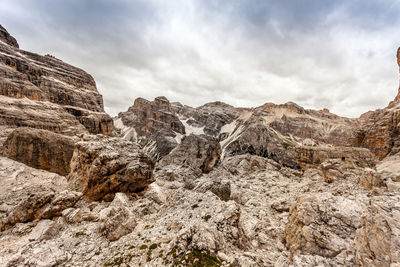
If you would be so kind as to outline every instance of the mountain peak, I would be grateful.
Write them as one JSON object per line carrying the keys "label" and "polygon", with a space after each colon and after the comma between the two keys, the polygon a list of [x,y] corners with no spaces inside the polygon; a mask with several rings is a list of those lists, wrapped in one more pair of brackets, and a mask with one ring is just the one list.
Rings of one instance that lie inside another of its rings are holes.
{"label": "mountain peak", "polygon": [[2,41],[9,45],[13,46],[17,48],[19,48],[19,45],[16,39],[8,33],[8,32],[1,24],[0,26],[0,41]]}

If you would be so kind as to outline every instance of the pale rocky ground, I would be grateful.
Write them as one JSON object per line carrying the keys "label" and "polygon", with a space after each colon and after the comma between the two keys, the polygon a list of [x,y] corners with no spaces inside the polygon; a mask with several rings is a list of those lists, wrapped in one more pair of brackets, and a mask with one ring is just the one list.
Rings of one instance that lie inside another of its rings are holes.
{"label": "pale rocky ground", "polygon": [[[240,155],[225,159],[216,169],[197,178],[187,170],[175,171],[175,176],[158,176],[162,169],[156,170],[156,181],[143,193],[132,197],[118,192],[112,202],[86,202],[78,192],[66,191],[62,195],[73,195],[75,200],[60,208],[61,214],[57,210],[42,218],[38,215],[33,222],[19,223],[0,233],[0,266],[179,266],[187,266],[182,255],[189,259],[199,251],[205,250],[211,262],[222,266],[395,266],[399,263],[400,227],[399,182],[388,179],[386,173],[392,170],[385,161],[378,165],[379,174],[374,169],[338,166],[345,174],[332,182],[327,183],[321,170],[312,168],[304,172],[282,167],[272,160],[250,155]],[[2,220],[8,216],[39,188],[41,192],[52,192],[55,196],[68,189],[66,178],[53,173],[34,169],[6,158],[0,158],[0,175],[9,179],[0,190]],[[368,190],[363,177],[369,173],[379,178],[378,186],[373,186]],[[55,204],[37,207],[36,214],[49,214],[44,211]]]}

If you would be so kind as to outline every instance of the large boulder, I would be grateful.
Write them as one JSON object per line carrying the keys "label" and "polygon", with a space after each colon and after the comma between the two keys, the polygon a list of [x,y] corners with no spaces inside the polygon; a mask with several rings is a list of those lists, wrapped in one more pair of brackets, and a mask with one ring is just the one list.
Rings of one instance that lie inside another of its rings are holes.
{"label": "large boulder", "polygon": [[115,193],[119,192],[132,193],[142,191],[149,184],[154,181],[153,176],[154,162],[140,150],[137,144],[118,138],[114,138],[102,136],[87,137],[88,140],[78,142],[71,161],[71,172],[68,177],[70,185],[75,189],[83,192],[86,199],[91,200],[112,200]]}
{"label": "large boulder", "polygon": [[335,196],[330,193],[316,193],[300,197],[294,205],[290,208],[290,212],[288,220],[283,236],[283,241],[293,257],[301,254],[308,255],[316,255],[328,258],[334,258],[344,251],[352,251],[354,246],[354,239],[356,235],[356,229],[362,225],[361,217],[366,209],[365,205],[359,202],[339,196]]}
{"label": "large boulder", "polygon": [[72,207],[80,200],[82,193],[68,190],[66,178],[55,173],[48,172],[43,170],[35,169],[23,164],[4,157],[0,157],[0,177],[1,181],[0,194],[0,231],[10,228],[19,223],[24,223],[44,219],[51,219],[55,217],[61,216],[63,210]]}
{"label": "large boulder", "polygon": [[18,128],[9,135],[4,145],[3,153],[8,157],[12,159],[23,163],[35,168],[41,169],[57,173],[61,175],[67,175],[70,170],[70,163],[73,153],[75,145],[74,139],[70,137],[58,134],[45,130],[29,128]]}
{"label": "large boulder", "polygon": [[115,197],[110,206],[100,211],[99,216],[100,221],[99,232],[104,236],[110,241],[114,241],[131,232],[135,229],[136,225],[135,217],[133,213],[129,208],[129,199],[125,194],[121,193],[116,193]]}
{"label": "large boulder", "polygon": [[398,205],[399,201],[399,196],[395,196],[393,197],[376,197],[379,199],[373,199],[368,207],[367,211],[362,218],[361,223],[361,227],[357,229],[355,242],[356,254],[356,266],[400,266],[400,213]]}

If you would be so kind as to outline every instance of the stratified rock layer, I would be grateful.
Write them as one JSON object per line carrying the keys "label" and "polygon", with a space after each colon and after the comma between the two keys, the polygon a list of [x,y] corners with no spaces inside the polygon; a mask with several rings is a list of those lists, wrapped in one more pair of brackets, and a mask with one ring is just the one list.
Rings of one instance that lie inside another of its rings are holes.
{"label": "stratified rock layer", "polygon": [[360,167],[375,167],[377,160],[368,149],[348,147],[313,147],[301,146],[295,148],[295,157],[298,164],[305,170],[311,167],[316,167],[325,161],[329,159],[338,159],[348,164]]}
{"label": "stratified rock layer", "polygon": [[32,167],[57,173],[61,175],[67,175],[70,170],[70,163],[75,146],[74,140],[70,137],[54,133],[49,131],[29,128],[18,128],[9,135],[4,145],[4,153],[7,157],[26,164]]}
{"label": "stratified rock layer", "polygon": [[87,132],[95,134],[100,133],[110,135],[113,129],[113,121],[104,111],[102,96],[97,91],[94,79],[88,74],[82,70],[67,64],[49,55],[43,56],[19,49],[15,39],[11,36],[1,27],[0,32],[0,75],[0,129],[0,141],[2,141],[12,128],[23,126],[48,130],[69,135]]}
{"label": "stratified rock layer", "polygon": [[153,102],[140,98],[136,99],[133,106],[128,109],[128,111],[120,113],[118,116],[122,119],[122,121],[126,126],[135,128],[136,132],[140,134],[146,134],[150,135],[155,133],[162,129],[168,130],[182,134],[186,133],[185,132],[185,128],[177,116],[171,113],[169,101],[164,97],[156,97]]}
{"label": "stratified rock layer", "polygon": [[4,42],[9,45],[13,46],[17,48],[19,48],[18,42],[17,41],[14,37],[10,35],[6,29],[1,25],[0,26],[0,41]]}

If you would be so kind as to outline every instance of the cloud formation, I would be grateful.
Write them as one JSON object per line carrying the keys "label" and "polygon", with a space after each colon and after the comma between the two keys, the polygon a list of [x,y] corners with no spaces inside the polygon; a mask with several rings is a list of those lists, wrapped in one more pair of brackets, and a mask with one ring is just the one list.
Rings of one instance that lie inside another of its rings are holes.
{"label": "cloud formation", "polygon": [[118,0],[114,1],[100,0],[39,0],[3,0],[0,10],[1,23],[19,41],[21,48],[43,54],[50,53],[67,62],[84,69],[94,76],[99,90],[104,96],[106,111],[114,115],[127,109],[136,97],[153,98],[162,94],[171,100],[194,106],[217,100],[223,101],[237,106],[257,106],[267,102],[281,103],[293,101],[307,108],[320,109],[326,107],[339,115],[355,117],[369,110],[383,107],[395,96],[398,86],[398,70],[395,59],[395,53],[400,43],[400,3],[395,0],[347,0],[329,1],[307,0],[302,1],[290,0],[174,0]]}

